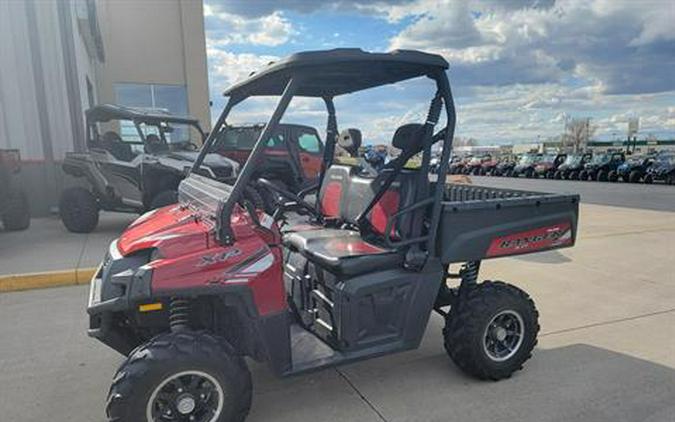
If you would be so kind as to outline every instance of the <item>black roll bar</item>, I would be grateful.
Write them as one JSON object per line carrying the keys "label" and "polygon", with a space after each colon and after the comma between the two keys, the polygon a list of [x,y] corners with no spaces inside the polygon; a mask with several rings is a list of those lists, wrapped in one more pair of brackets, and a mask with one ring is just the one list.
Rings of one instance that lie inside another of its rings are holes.
{"label": "black roll bar", "polygon": [[441,155],[436,186],[434,193],[433,205],[429,230],[430,235],[427,241],[426,249],[435,255],[436,251],[436,236],[441,214],[443,194],[445,186],[447,172],[452,151],[452,147],[456,123],[456,110],[450,85],[447,76],[446,72],[439,72],[434,76],[445,105],[447,119],[447,123],[443,143],[443,150]]}
{"label": "black roll bar", "polygon": [[[234,238],[231,228],[230,217],[234,206],[248,183],[251,176],[256,169],[257,162],[257,157],[262,153],[266,146],[266,140],[269,139],[276,129],[279,122],[286,110],[297,89],[300,81],[298,77],[289,79],[275,110],[256,141],[255,145],[235,182],[229,197],[226,202],[221,205],[218,211],[217,224],[217,238],[221,244],[233,244]],[[219,123],[224,120],[224,116],[220,116]],[[227,106],[225,111],[229,112]],[[209,138],[214,138],[211,134]]]}

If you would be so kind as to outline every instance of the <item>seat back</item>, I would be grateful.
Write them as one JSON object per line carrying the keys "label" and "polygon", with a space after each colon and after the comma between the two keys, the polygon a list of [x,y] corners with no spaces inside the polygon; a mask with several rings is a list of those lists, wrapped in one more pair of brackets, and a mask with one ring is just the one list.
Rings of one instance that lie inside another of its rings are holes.
{"label": "seat back", "polygon": [[[320,211],[325,218],[352,224],[357,224],[357,218],[378,192],[390,170],[386,170],[377,177],[369,177],[358,174],[358,168],[342,165],[331,165],[326,171],[324,181],[319,193],[319,199]],[[414,201],[418,172],[413,170],[403,170],[369,213],[368,217],[374,231],[380,235],[384,235],[389,218],[401,209],[412,205]],[[407,236],[410,231],[412,214],[406,214],[397,221],[390,234],[395,239]]]}
{"label": "seat back", "polygon": [[[367,217],[374,232],[380,235],[384,235],[389,219],[401,209],[412,205],[414,202],[418,172],[413,170],[403,170],[394,180],[387,190],[371,209]],[[386,170],[377,177],[367,177],[355,174],[351,176],[342,217],[345,222],[356,224],[358,216],[373,199],[382,186],[389,170]],[[391,237],[397,239],[408,236],[411,228],[411,221],[409,217],[413,214],[408,214],[397,220],[396,224],[392,228]]]}
{"label": "seat back", "polygon": [[324,217],[328,219],[342,219],[342,210],[348,190],[350,179],[351,167],[343,165],[331,165],[326,171],[319,193],[319,210]]}

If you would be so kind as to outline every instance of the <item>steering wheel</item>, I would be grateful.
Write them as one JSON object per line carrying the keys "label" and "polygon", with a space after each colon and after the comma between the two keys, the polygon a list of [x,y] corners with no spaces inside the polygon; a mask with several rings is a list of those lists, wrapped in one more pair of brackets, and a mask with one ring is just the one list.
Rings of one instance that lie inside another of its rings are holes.
{"label": "steering wheel", "polygon": [[281,208],[291,208],[297,206],[308,212],[314,216],[319,217],[314,205],[310,204],[299,196],[291,192],[276,185],[268,179],[262,178],[258,178],[257,183],[267,189],[277,194],[283,198],[289,201],[289,202],[281,204]]}

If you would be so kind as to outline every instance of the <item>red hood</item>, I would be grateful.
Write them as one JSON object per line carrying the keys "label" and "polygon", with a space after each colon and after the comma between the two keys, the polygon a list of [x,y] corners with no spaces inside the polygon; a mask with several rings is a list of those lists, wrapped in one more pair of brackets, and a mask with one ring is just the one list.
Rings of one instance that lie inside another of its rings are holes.
{"label": "red hood", "polygon": [[174,205],[148,212],[137,219],[123,232],[117,243],[120,253],[125,256],[146,249],[159,248],[163,257],[170,257],[180,255],[181,251],[189,250],[194,251],[209,248],[209,236],[215,226],[211,221],[200,217],[191,209]]}

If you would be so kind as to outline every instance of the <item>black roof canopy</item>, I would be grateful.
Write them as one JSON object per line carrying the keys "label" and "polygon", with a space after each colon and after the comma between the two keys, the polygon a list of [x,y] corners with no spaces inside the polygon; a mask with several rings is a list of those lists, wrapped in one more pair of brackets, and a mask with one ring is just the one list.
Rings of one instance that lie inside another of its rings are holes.
{"label": "black roof canopy", "polygon": [[163,113],[159,111],[149,111],[142,109],[110,104],[103,104],[92,107],[85,112],[88,121],[93,122],[106,122],[112,120],[131,120],[156,125],[164,122],[171,123],[180,123],[192,125],[198,125],[199,121],[193,117],[185,116],[175,116],[168,113]]}
{"label": "black roof canopy", "polygon": [[261,71],[253,73],[245,80],[232,86],[224,92],[225,96],[244,98],[248,96],[256,96],[281,95],[289,79],[293,76],[302,76],[302,81],[295,95],[311,97],[336,96],[426,75],[447,69],[449,64],[442,56],[410,50],[397,50],[387,53],[372,53],[357,49],[334,49],[332,50],[303,52],[291,55],[279,61],[271,63]]}

